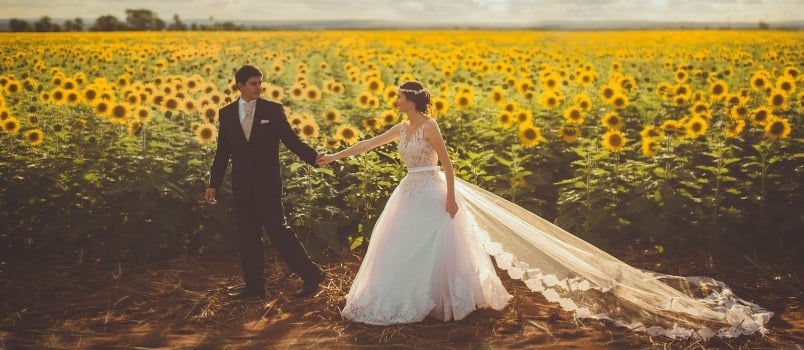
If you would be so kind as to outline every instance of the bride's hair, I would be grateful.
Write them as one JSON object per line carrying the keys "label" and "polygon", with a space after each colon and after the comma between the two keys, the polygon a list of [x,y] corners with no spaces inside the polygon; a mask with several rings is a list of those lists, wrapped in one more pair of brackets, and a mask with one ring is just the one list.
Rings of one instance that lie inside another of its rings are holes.
{"label": "bride's hair", "polygon": [[405,82],[399,86],[398,90],[400,94],[404,94],[407,100],[414,102],[417,110],[422,113],[427,114],[431,101],[430,93],[428,92],[420,82],[411,80]]}

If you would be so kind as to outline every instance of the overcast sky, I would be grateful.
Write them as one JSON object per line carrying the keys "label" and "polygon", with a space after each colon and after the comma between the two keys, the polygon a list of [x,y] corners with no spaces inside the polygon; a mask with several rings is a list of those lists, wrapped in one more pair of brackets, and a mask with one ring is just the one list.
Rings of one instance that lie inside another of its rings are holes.
{"label": "overcast sky", "polygon": [[533,23],[558,20],[588,21],[593,20],[630,20],[720,22],[778,22],[804,19],[804,0],[568,0],[550,1],[528,0],[284,0],[275,1],[245,0],[151,0],[137,1],[115,0],[0,0],[0,18],[38,18],[45,15],[55,18],[82,18],[90,22],[102,15],[113,15],[124,21],[126,9],[146,8],[153,11],[166,22],[170,22],[176,13],[181,19],[248,20],[344,20],[348,19],[367,20],[397,20],[407,22],[442,23]]}

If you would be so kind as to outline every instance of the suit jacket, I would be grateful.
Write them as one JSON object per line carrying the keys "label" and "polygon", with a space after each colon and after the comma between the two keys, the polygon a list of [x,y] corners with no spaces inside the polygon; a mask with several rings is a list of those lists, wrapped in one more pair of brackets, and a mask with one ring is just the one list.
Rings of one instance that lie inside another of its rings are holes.
{"label": "suit jacket", "polygon": [[238,99],[219,110],[219,130],[216,153],[211,170],[210,187],[218,189],[221,185],[230,159],[232,163],[232,183],[233,195],[236,202],[247,195],[254,195],[281,209],[282,184],[279,157],[279,140],[289,149],[307,163],[314,165],[318,153],[302,141],[292,129],[280,104],[263,99],[257,99],[250,138],[247,142],[240,123]]}

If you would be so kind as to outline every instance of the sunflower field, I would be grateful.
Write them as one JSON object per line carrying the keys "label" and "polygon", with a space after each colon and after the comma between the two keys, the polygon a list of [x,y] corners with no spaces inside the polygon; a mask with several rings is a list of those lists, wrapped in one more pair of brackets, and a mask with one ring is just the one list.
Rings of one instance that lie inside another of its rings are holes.
{"label": "sunflower field", "polygon": [[[383,132],[405,118],[392,108],[397,85],[412,78],[423,82],[433,97],[431,113],[441,127],[459,177],[511,200],[606,250],[635,242],[661,251],[750,249],[767,252],[784,248],[801,251],[800,233],[804,228],[801,193],[804,153],[801,124],[804,111],[804,34],[799,32],[732,31],[577,32],[382,31],[303,31],[293,32],[0,34],[0,120],[0,172],[0,253],[10,259],[43,252],[80,260],[88,258],[140,260],[231,248],[234,226],[228,173],[216,207],[201,202],[215,149],[218,109],[237,99],[233,71],[247,62],[264,71],[264,97],[284,104],[290,123],[307,142],[322,151],[332,153]],[[370,239],[371,228],[389,195],[406,171],[392,144],[317,170],[283,149],[286,216],[313,255],[356,249]]]}

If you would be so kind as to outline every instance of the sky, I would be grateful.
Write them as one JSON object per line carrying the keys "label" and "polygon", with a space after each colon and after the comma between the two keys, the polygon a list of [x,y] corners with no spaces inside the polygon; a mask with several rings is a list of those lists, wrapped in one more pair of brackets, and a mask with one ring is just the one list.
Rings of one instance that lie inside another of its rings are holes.
{"label": "sky", "polygon": [[622,20],[682,22],[720,22],[727,23],[764,21],[770,23],[785,21],[804,20],[804,0],[564,0],[554,1],[532,0],[271,0],[150,0],[138,1],[116,0],[0,0],[0,18],[17,18],[32,19],[47,15],[53,18],[82,18],[90,24],[101,15],[113,15],[125,21],[125,9],[150,9],[169,24],[177,13],[181,19],[246,20],[373,20],[439,24],[447,23],[478,24],[498,23],[519,24],[535,24],[553,21],[618,21]]}

